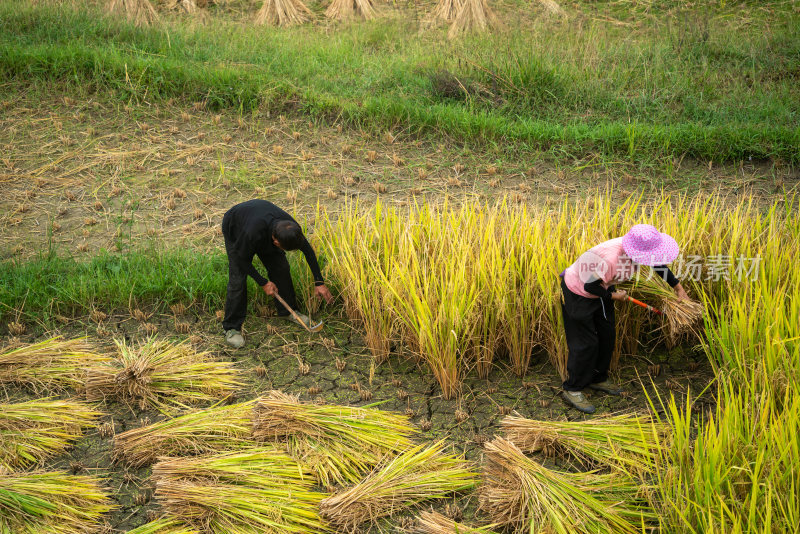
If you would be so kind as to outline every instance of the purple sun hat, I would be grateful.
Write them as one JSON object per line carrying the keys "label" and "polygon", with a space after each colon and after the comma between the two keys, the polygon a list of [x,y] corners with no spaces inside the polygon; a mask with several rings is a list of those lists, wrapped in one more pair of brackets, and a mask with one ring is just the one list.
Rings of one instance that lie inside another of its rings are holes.
{"label": "purple sun hat", "polygon": [[651,266],[657,266],[670,263],[676,259],[679,254],[679,246],[671,236],[660,232],[653,226],[645,224],[636,224],[623,236],[622,243],[625,253],[636,263]]}

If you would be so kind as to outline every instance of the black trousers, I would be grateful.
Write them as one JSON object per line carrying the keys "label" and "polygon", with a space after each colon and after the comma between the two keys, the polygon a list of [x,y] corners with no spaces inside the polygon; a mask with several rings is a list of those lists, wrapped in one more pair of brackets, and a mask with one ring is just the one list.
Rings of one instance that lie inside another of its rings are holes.
{"label": "black trousers", "polygon": [[[225,244],[228,257],[229,281],[228,279],[223,327],[226,331],[230,329],[240,330],[245,319],[247,307],[247,276],[231,258],[230,240],[225,236]],[[295,292],[288,261],[284,252],[280,250],[268,254],[259,252],[255,253],[266,268],[269,278],[277,287],[279,294],[293,309],[297,309]],[[289,311],[275,299],[273,299],[278,315],[283,316],[289,315]]]}
{"label": "black trousers", "polygon": [[[608,372],[615,345],[615,331],[614,304],[612,299],[588,298],[576,294],[570,291],[562,279],[561,284],[563,295],[562,309],[568,350],[567,379],[563,384],[563,389],[570,391],[579,391],[593,383],[601,382],[608,379]],[[610,290],[614,290],[613,285]]]}

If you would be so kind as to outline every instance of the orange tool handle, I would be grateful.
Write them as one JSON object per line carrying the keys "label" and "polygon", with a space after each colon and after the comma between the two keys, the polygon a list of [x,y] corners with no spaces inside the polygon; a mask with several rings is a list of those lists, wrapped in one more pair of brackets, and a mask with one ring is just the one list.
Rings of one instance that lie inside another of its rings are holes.
{"label": "orange tool handle", "polygon": [[637,305],[657,314],[662,315],[662,312],[658,309],[632,297],[628,296],[627,301]]}

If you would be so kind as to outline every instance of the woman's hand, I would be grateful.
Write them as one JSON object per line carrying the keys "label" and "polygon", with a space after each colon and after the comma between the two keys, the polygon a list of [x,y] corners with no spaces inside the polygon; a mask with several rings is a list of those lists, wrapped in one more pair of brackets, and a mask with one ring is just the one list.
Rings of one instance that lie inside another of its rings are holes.
{"label": "woman's hand", "polygon": [[321,298],[325,300],[330,305],[333,301],[333,297],[328,288],[324,284],[315,287],[315,294],[317,298]]}
{"label": "woman's hand", "polygon": [[690,298],[680,283],[674,287],[675,292],[679,299],[684,300],[690,300]]}
{"label": "woman's hand", "polygon": [[276,285],[272,282],[270,281],[262,287],[262,288],[267,295],[269,296],[273,296],[279,293]]}
{"label": "woman's hand", "polygon": [[628,298],[627,291],[625,290],[615,290],[611,295],[612,300],[624,301]]}

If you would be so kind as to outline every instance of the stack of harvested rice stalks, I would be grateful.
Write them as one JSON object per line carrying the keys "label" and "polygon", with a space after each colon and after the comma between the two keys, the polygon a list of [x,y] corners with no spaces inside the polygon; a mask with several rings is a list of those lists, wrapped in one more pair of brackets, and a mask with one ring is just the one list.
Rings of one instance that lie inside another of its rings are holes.
{"label": "stack of harvested rice stalks", "polygon": [[641,295],[641,299],[647,302],[653,302],[655,307],[661,310],[661,329],[664,340],[669,347],[674,347],[682,340],[686,339],[701,340],[703,333],[702,318],[705,312],[703,304],[695,300],[684,300],[679,298],[663,279],[656,275],[642,276],[636,283],[631,292]]}
{"label": "stack of harvested rice stalks", "polygon": [[315,534],[326,530],[317,513],[317,508],[323,495],[312,491],[314,480],[309,473],[283,452],[270,447],[203,457],[163,460],[153,466],[153,479],[156,485],[155,497],[169,516],[179,519],[203,532],[229,532],[233,533],[280,532]]}
{"label": "stack of harvested rice stalks", "polygon": [[459,10],[463,4],[463,0],[439,0],[439,1],[429,15],[428,14],[427,20],[433,23],[437,21],[450,22],[454,20]]}
{"label": "stack of harvested rice stalks", "polygon": [[165,518],[161,518],[143,525],[128,532],[127,534],[201,534],[200,531],[186,525],[182,522],[178,520]]}
{"label": "stack of harvested rice stalks", "polygon": [[110,358],[97,353],[82,339],[64,340],[58,336],[41,342],[11,349],[0,354],[0,384],[13,384],[29,387],[38,393],[43,391],[57,393],[69,390],[82,390],[85,386],[88,374],[103,368]]}
{"label": "stack of harvested rice stalks", "polygon": [[640,533],[644,525],[655,522],[658,517],[648,507],[640,487],[629,477],[621,474],[569,473],[553,471],[530,459],[514,444],[501,437],[486,444],[485,482],[479,497],[479,508],[489,514],[495,523],[515,528],[517,532],[590,532],[602,534]]}
{"label": "stack of harvested rice stalks", "polygon": [[352,407],[332,405],[301,404],[297,398],[273,391],[268,397],[259,399],[254,410],[253,435],[258,440],[284,443],[292,457],[311,470],[323,486],[357,482],[367,472],[380,462],[383,457],[411,447],[409,436],[416,431],[411,427],[407,416],[365,407]]}
{"label": "stack of harvested rice stalks", "polygon": [[105,493],[100,489],[98,478],[87,476],[73,476],[57,472],[27,472],[29,473],[0,474],[0,533],[28,533],[71,534],[98,531],[100,526],[99,520],[103,514],[114,509]]}
{"label": "stack of harvested rice stalks", "polygon": [[421,534],[496,534],[492,531],[493,525],[481,527],[470,527],[436,512],[422,511],[418,519],[416,531]]}
{"label": "stack of harvested rice stalks", "polygon": [[195,352],[187,342],[177,343],[151,338],[136,348],[129,346],[123,341],[116,341],[118,349],[118,366],[108,366],[91,374],[87,383],[87,396],[95,400],[111,397],[130,404],[137,404],[140,409],[155,408],[165,412],[188,408],[188,405],[227,398],[242,385],[231,362],[215,362],[207,352]]}
{"label": "stack of harvested rice stalks", "polygon": [[364,20],[372,20],[375,16],[375,8],[372,0],[333,0],[326,11],[326,18],[341,20],[351,18],[359,14]]}
{"label": "stack of harvested rice stalks", "polygon": [[165,420],[140,428],[132,429],[114,437],[113,458],[132,467],[141,467],[154,462],[158,456],[185,456],[246,449],[256,445],[251,436],[252,428],[252,410],[255,400],[244,403],[214,407]]}
{"label": "stack of harvested rice stalks", "polygon": [[576,460],[582,468],[609,466],[623,470],[634,476],[641,476],[653,470],[657,459],[668,443],[668,424],[654,421],[651,416],[631,414],[615,414],[578,422],[556,421],[538,421],[515,416],[507,416],[501,422],[506,438],[525,453],[542,452],[547,456],[564,456]]}
{"label": "stack of harvested rice stalks", "polygon": [[461,33],[473,30],[478,31],[484,31],[491,25],[497,25],[497,18],[489,8],[486,0],[464,0],[460,7],[452,24],[448,32],[448,38],[452,39]]}
{"label": "stack of harvested rice stalks", "polygon": [[138,26],[147,26],[157,21],[158,17],[157,12],[149,0],[111,0],[107,9],[111,14],[123,16]]}
{"label": "stack of harvested rice stalks", "polygon": [[300,0],[264,0],[263,4],[256,16],[255,21],[256,25],[289,26],[301,24],[311,19],[312,14],[308,7]]}
{"label": "stack of harvested rice stalks", "polygon": [[463,458],[443,454],[442,442],[425,449],[421,445],[412,448],[393,458],[389,458],[358,484],[323,500],[320,504],[320,515],[337,528],[352,532],[362,523],[404,511],[429,499],[446,498],[456,492],[472,489],[477,483],[477,478]]}
{"label": "stack of harvested rice stalks", "polygon": [[65,451],[69,445],[80,437],[84,429],[96,427],[96,421],[102,414],[83,402],[42,399],[25,402],[9,404],[0,404],[0,472],[24,468],[41,463],[47,458]]}

